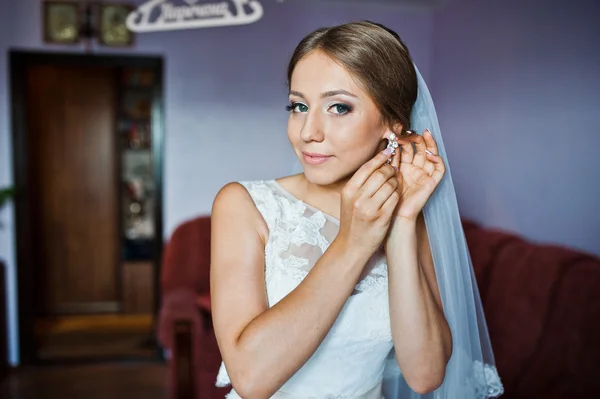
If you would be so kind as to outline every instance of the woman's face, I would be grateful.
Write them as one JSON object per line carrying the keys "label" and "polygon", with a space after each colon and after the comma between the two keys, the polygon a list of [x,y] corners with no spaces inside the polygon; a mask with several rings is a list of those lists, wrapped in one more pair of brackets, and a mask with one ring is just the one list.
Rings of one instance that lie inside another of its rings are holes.
{"label": "woman's face", "polygon": [[288,138],[304,169],[304,174],[310,182],[321,185],[332,184],[350,176],[362,165],[374,156],[378,149],[384,149],[380,146],[387,128],[381,122],[381,114],[372,99],[347,70],[321,51],[316,50],[310,53],[298,62],[293,72],[290,84],[289,104]]}

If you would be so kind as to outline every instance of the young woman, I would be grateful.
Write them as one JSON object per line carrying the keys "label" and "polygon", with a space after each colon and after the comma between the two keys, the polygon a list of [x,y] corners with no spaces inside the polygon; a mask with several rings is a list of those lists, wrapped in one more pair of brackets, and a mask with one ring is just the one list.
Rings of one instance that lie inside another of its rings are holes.
{"label": "young woman", "polygon": [[216,385],[234,387],[227,398],[458,398],[465,399],[499,396],[503,391],[496,369],[467,249],[433,103],[405,45],[394,32],[376,23],[360,22],[319,29],[305,37],[297,47],[288,66],[289,100],[288,136],[303,172],[275,180],[229,183],[217,194],[212,212],[211,288],[214,328],[223,360]]}

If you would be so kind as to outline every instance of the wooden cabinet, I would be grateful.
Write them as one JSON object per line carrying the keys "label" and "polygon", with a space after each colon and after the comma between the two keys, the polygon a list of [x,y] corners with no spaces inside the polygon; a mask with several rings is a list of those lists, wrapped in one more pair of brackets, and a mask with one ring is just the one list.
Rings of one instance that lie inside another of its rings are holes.
{"label": "wooden cabinet", "polygon": [[34,268],[31,274],[36,280],[36,287],[26,294],[36,298],[36,315],[47,316],[71,314],[115,312],[119,309],[118,274],[120,250],[118,158],[115,128],[118,105],[118,70],[110,67],[82,67],[59,65],[36,65],[27,68],[26,83],[28,142],[28,190],[19,189],[30,194],[29,206]]}
{"label": "wooden cabinet", "polygon": [[149,261],[140,261],[136,262],[124,262],[122,270],[122,279],[123,285],[122,289],[123,299],[123,313],[130,314],[152,314],[154,305],[154,270],[153,263]]}
{"label": "wooden cabinet", "polygon": [[[163,82],[163,60],[159,57],[10,51],[11,100],[15,185],[20,194],[15,201],[18,324],[20,361],[25,365],[39,363],[42,340],[38,339],[36,326],[47,319],[118,316],[135,313],[151,316],[156,312],[156,278],[159,274],[162,242]],[[5,349],[0,342],[0,368]],[[0,334],[6,334],[6,325],[0,327]],[[5,319],[0,313],[0,322],[5,324]],[[6,307],[0,304],[0,312]]]}

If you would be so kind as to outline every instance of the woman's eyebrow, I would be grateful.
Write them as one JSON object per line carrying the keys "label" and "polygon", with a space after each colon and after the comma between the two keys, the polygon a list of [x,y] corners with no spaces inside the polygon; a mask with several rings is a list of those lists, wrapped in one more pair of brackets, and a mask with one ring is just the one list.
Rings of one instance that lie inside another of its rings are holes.
{"label": "woman's eyebrow", "polygon": [[[342,89],[338,89],[340,90],[334,90],[325,92],[320,95],[321,100],[322,99],[338,95],[346,95],[351,97],[358,98],[358,96],[347,91]],[[289,94],[292,95],[299,96],[297,97],[305,98],[303,94],[300,92],[292,90],[290,90]]]}
{"label": "woman's eyebrow", "polygon": [[292,95],[294,95],[300,97],[304,99],[305,98],[303,94],[297,91],[291,90],[290,90],[289,94]]}
{"label": "woman's eyebrow", "polygon": [[321,99],[322,99],[338,95],[346,95],[351,97],[358,98],[359,97],[347,91],[342,89],[337,89],[339,90],[328,91],[321,94]]}

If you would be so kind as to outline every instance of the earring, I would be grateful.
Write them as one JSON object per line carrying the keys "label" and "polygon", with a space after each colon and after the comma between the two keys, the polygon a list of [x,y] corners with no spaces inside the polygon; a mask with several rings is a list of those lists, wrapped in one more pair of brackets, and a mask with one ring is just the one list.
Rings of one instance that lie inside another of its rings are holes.
{"label": "earring", "polygon": [[391,163],[392,159],[392,157],[396,154],[396,150],[399,146],[398,142],[396,140],[396,134],[391,132],[388,139],[388,143],[387,148],[391,148],[391,155],[389,159],[388,157],[387,164]]}

